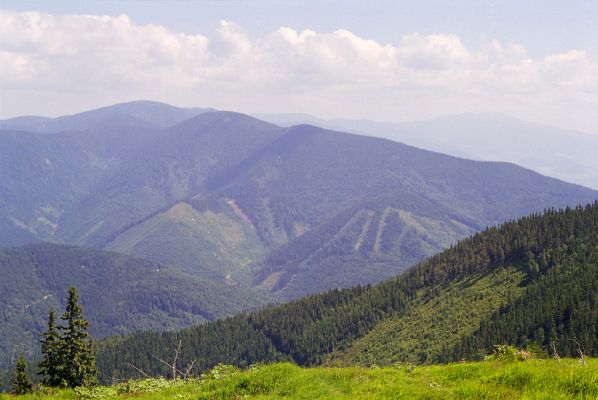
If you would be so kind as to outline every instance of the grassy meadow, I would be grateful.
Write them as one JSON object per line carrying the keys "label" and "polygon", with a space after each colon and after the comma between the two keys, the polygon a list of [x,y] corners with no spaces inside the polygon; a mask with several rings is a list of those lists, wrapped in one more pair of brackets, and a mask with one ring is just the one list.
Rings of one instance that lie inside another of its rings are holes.
{"label": "grassy meadow", "polygon": [[229,366],[218,366],[200,379],[185,380],[148,379],[131,381],[112,386],[102,386],[69,390],[44,389],[30,395],[16,396],[6,394],[0,395],[0,400],[17,399],[130,399],[147,400],[176,399],[182,400],[227,399],[443,399],[598,399],[598,359],[587,359],[585,366],[575,359],[564,359],[559,362],[551,359],[545,360],[465,362],[445,365],[421,366],[406,364],[389,367],[303,368],[287,363],[257,366],[242,370]]}

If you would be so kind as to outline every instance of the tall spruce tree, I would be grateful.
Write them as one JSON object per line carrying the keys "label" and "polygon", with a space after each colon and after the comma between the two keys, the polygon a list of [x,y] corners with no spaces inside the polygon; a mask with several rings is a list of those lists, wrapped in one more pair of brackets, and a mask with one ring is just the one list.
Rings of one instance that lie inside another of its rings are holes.
{"label": "tall spruce tree", "polygon": [[66,382],[63,381],[61,372],[63,363],[61,356],[61,350],[62,342],[56,326],[55,310],[50,308],[48,320],[48,329],[43,335],[41,342],[42,361],[39,364],[39,375],[43,376],[43,383],[48,386],[54,387],[65,386]]}
{"label": "tall spruce tree", "polygon": [[61,361],[60,374],[64,384],[69,387],[86,386],[95,384],[97,372],[95,362],[95,358],[92,347],[92,340],[89,332],[89,322],[83,318],[81,305],[79,303],[79,296],[75,287],[71,286],[69,289],[65,312],[61,319],[65,322],[65,326],[58,327],[62,332],[60,344],[60,357]]}
{"label": "tall spruce tree", "polygon": [[17,361],[15,368],[15,374],[13,380],[13,388],[12,392],[15,394],[24,394],[32,392],[33,385],[31,380],[27,374],[26,371],[27,364],[23,354],[22,353]]}

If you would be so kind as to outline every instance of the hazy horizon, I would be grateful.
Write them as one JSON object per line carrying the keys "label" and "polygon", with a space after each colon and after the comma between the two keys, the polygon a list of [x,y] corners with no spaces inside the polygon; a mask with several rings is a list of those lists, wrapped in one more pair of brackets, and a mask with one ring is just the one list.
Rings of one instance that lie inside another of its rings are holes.
{"label": "hazy horizon", "polygon": [[[302,118],[314,119],[313,123],[320,122],[326,123],[359,121],[391,126],[404,124],[424,122],[430,122],[458,117],[474,117],[497,118],[516,121],[529,124],[573,131],[583,134],[598,135],[598,131],[593,132],[570,128],[565,128],[554,125],[547,124],[541,121],[534,121],[499,112],[468,112],[449,114],[441,114],[427,118],[419,119],[409,119],[394,121],[346,117],[328,118],[312,113],[291,112],[293,111],[276,113],[260,112],[254,113],[241,110],[212,108],[208,105],[183,106],[166,102],[149,99],[138,99],[123,102],[119,102],[112,104],[106,104],[93,108],[85,108],[65,113],[60,113],[51,115],[35,114],[26,114],[11,116],[13,117],[0,118],[0,121],[8,121],[14,118],[38,117],[54,119],[54,118],[67,117],[95,110],[128,103],[147,102],[151,102],[160,103],[184,109],[213,109],[214,112],[234,112],[244,114],[276,124],[280,124],[276,120],[284,121],[283,127],[287,125],[289,121],[299,124],[312,122],[298,120]],[[299,118],[293,122],[293,117]],[[370,135],[373,136],[383,137],[379,135]],[[357,129],[353,133],[359,133]],[[366,132],[360,132],[363,134],[369,134]]]}
{"label": "hazy horizon", "polygon": [[85,3],[24,1],[2,1],[0,16],[0,119],[26,115],[58,116],[139,99],[155,100],[182,107],[209,107],[252,114],[267,113],[305,113],[324,119],[346,118],[390,122],[416,121],[464,113],[500,113],[526,121],[598,134],[598,40],[598,3],[585,1],[520,5],[516,2],[472,2],[463,0],[449,5],[442,2],[383,2],[365,5],[358,2],[241,2],[136,2],[90,1]]}

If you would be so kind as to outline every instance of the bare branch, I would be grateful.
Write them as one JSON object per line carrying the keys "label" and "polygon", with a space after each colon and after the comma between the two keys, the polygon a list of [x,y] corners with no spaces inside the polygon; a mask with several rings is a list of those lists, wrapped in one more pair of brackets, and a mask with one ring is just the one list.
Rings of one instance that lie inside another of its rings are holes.
{"label": "bare branch", "polygon": [[188,366],[183,376],[184,376],[184,379],[187,379],[191,370],[193,367],[193,366],[197,360],[195,358]]}
{"label": "bare branch", "polygon": [[580,356],[579,362],[583,365],[586,365],[586,357],[584,353],[581,345],[577,340],[576,338],[570,338],[569,340],[573,341],[577,346],[577,351]]}
{"label": "bare branch", "polygon": [[561,361],[561,359],[558,353],[556,347],[555,342],[553,339],[551,342],[551,346],[553,353],[554,358],[560,363]]}
{"label": "bare branch", "polygon": [[176,380],[176,376],[177,368],[176,369],[177,361],[180,352],[182,341],[182,339],[180,339],[179,342],[177,349],[176,348],[174,359],[172,364],[172,368],[173,380]]}
{"label": "bare branch", "polygon": [[[180,374],[184,374],[173,364],[171,364],[164,360],[156,356],[153,356],[154,358],[170,368],[174,368],[174,370]],[[176,374],[172,376],[175,377],[176,377]],[[172,378],[174,379],[176,378]]]}
{"label": "bare branch", "polygon": [[145,377],[150,378],[152,378],[142,370],[134,365],[129,363],[127,363],[125,364],[134,369],[145,376]]}
{"label": "bare branch", "polygon": [[188,364],[185,372],[180,371],[177,366],[177,362],[181,353],[182,339],[180,339],[174,355],[173,361],[174,362],[170,363],[154,355],[151,356],[171,369],[172,373],[172,379],[175,380],[177,379],[177,374],[183,377],[183,379],[187,379],[192,368],[196,360],[194,360],[189,364]]}

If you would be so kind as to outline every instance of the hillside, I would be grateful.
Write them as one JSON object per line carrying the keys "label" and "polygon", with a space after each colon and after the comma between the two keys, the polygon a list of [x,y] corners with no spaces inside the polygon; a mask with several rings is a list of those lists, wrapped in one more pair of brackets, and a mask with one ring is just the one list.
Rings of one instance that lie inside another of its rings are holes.
{"label": "hillside", "polygon": [[[309,126],[300,126],[277,132],[275,138],[244,159],[208,177],[193,196],[159,212],[118,234],[105,248],[149,257],[181,267],[207,277],[222,275],[238,283],[272,290],[281,298],[287,299],[336,287],[346,287],[380,281],[403,271],[409,266],[486,226],[538,210],[538,203],[561,206],[594,199],[596,195],[591,191],[552,180],[508,164],[474,162],[423,151],[388,141],[324,130]],[[230,115],[239,124],[254,123],[242,115]]]}
{"label": "hillside", "polygon": [[48,311],[52,307],[61,312],[69,285],[75,285],[80,293],[85,314],[91,324],[91,333],[96,338],[142,330],[170,330],[220,318],[265,304],[269,298],[260,294],[191,276],[174,269],[149,261],[120,254],[70,246],[47,244],[34,244],[21,247],[0,249],[0,339],[0,370],[9,367],[21,351],[31,358],[37,354],[38,342],[47,322]]}
{"label": "hillside", "polygon": [[486,230],[467,239],[411,269],[407,273],[376,286],[333,291],[182,331],[157,334],[147,333],[109,339],[98,344],[98,365],[103,375],[108,371],[116,371],[125,376],[133,374],[123,363],[131,362],[148,372],[163,373],[161,366],[153,361],[153,356],[168,357],[171,348],[181,339],[184,349],[183,364],[197,358],[197,366],[201,371],[221,362],[242,365],[266,361],[291,360],[301,365],[344,362],[381,365],[404,361],[431,362],[478,358],[488,353],[496,342],[524,345],[534,342],[546,349],[553,341],[561,357],[577,354],[577,347],[573,339],[579,341],[588,355],[598,355],[597,327],[598,245],[598,202],[587,206],[533,215]]}
{"label": "hillside", "polygon": [[291,299],[332,288],[377,282],[399,273],[415,263],[486,227],[549,207],[575,206],[598,199],[595,191],[551,179],[510,164],[474,162],[425,151],[386,140],[336,132],[305,125],[285,129],[238,113],[176,108],[165,104],[144,101],[121,104],[54,119],[26,118],[2,122],[0,128],[0,220],[0,246],[12,246],[37,241],[64,243],[120,252],[149,259],[214,282],[270,290],[279,299]]}
{"label": "hillside", "polygon": [[[385,140],[341,133],[305,125],[289,128],[279,137],[250,158],[210,181],[210,193],[195,195],[191,203],[196,209],[225,209],[231,200],[242,210],[267,248],[273,249],[263,261],[258,259],[254,262],[255,281],[259,286],[273,289],[282,298],[293,298],[335,287],[347,287],[379,281],[402,272],[408,267],[485,227],[538,210],[536,205],[546,203],[560,203],[558,207],[567,205],[576,189],[510,164],[474,162],[429,152]],[[584,190],[578,187],[581,197]]]}

